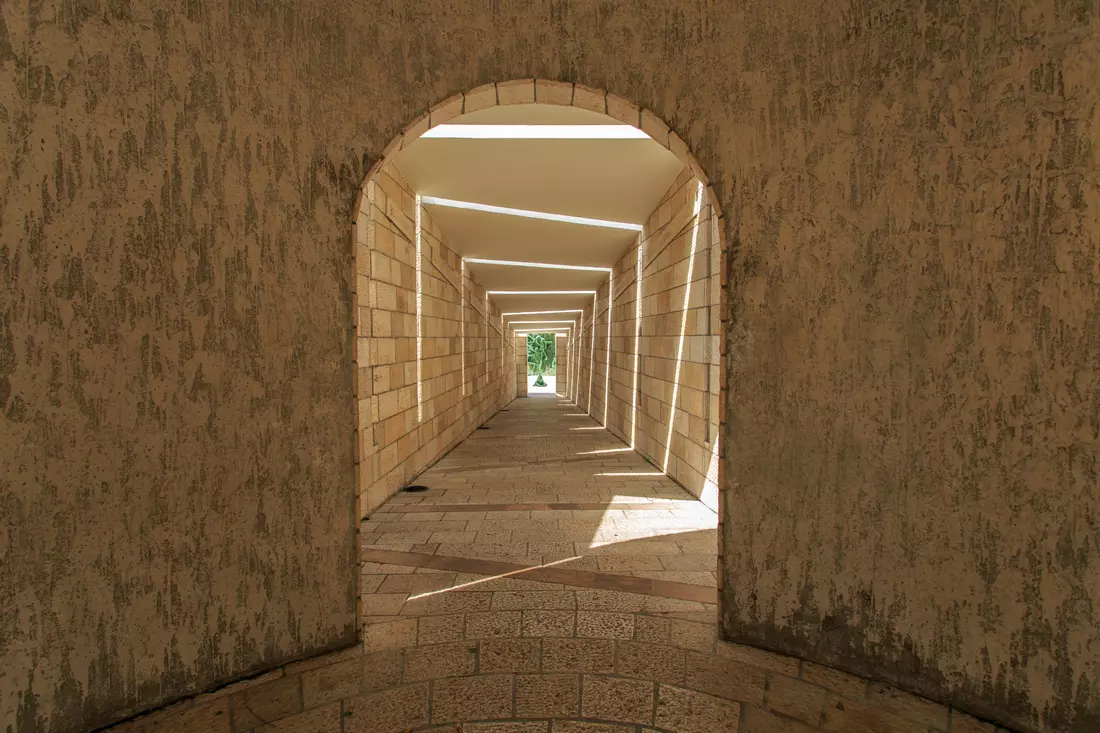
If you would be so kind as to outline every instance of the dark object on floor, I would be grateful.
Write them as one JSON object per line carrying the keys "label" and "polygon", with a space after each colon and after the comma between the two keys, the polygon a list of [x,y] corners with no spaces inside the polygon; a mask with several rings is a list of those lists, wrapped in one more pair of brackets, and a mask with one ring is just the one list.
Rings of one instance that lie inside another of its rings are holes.
{"label": "dark object on floor", "polygon": [[487,426],[479,426],[478,425],[477,430],[486,430],[491,429]]}
{"label": "dark object on floor", "polygon": [[428,491],[429,487],[422,485],[410,485],[403,488],[402,491],[406,492],[410,492],[414,493]]}

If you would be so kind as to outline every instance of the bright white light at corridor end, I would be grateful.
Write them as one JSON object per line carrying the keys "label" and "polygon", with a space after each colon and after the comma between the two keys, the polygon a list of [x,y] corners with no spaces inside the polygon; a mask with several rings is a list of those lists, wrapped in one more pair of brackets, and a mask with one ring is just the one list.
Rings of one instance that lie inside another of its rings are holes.
{"label": "bright white light at corridor end", "polygon": [[506,266],[569,270],[606,272],[611,272],[611,268],[590,266],[582,266],[523,261],[515,261],[484,259],[476,258],[464,258],[465,262],[469,263]]}
{"label": "bright white light at corridor end", "polygon": [[501,214],[520,217],[599,227],[637,231],[642,231],[642,225],[630,223],[588,218],[490,205],[429,196],[421,196],[421,201],[426,204]]}
{"label": "bright white light at corridor end", "polygon": [[579,139],[596,140],[619,139],[650,139],[648,135],[638,128],[628,125],[534,125],[514,124],[510,125],[476,124],[441,124],[430,129],[420,137],[425,138],[452,139]]}

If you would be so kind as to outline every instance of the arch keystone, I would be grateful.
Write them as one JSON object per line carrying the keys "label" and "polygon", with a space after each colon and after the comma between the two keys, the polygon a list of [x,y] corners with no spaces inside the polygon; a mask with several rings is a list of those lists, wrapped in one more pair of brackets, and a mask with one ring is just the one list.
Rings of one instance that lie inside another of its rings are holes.
{"label": "arch keystone", "polygon": [[464,113],[469,113],[497,105],[497,88],[495,83],[485,84],[465,93],[465,106]]}
{"label": "arch keystone", "polygon": [[569,106],[573,105],[573,91],[574,87],[573,83],[538,79],[535,84],[535,103]]}
{"label": "arch keystone", "polygon": [[497,84],[498,104],[502,106],[516,104],[531,104],[535,102],[535,79],[520,79]]}

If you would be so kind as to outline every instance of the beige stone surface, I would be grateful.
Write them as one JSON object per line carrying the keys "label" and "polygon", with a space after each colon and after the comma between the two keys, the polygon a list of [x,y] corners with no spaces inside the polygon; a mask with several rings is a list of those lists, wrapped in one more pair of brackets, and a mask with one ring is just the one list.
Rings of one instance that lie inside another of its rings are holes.
{"label": "beige stone surface", "polygon": [[[0,718],[15,729],[82,730],[355,640],[355,426],[365,353],[355,342],[357,276],[348,229],[367,166],[432,105],[486,82],[535,77],[576,82],[572,104],[606,111],[605,89],[658,115],[696,153],[716,192],[729,256],[724,265],[723,634],[900,685],[1027,730],[1087,730],[1098,715],[1096,575],[1097,340],[1096,4],[1029,0],[948,5],[738,2],[720,10],[700,2],[573,6],[552,24],[539,4],[503,1],[488,20],[474,8],[429,5],[421,15],[396,2],[223,6],[145,2],[6,4],[0,13],[0,124],[4,124],[0,328],[0,469],[5,541],[0,586],[12,610],[0,646],[9,671],[0,689]],[[497,103],[495,85],[467,94],[466,109]],[[679,441],[684,466],[698,465],[690,441]]]}
{"label": "beige stone surface", "polygon": [[438,680],[433,683],[432,704],[432,722],[469,721],[498,719],[512,717],[513,707],[513,679],[511,675],[484,675],[478,677]]}
{"label": "beige stone surface", "polygon": [[735,733],[739,731],[740,704],[730,701],[696,692],[667,685],[660,685],[658,692],[655,721],[657,726],[681,733]]}
{"label": "beige stone surface", "polygon": [[[478,611],[408,618],[364,616],[368,645],[302,660],[112,729],[124,733],[163,731],[243,733],[256,720],[244,716],[250,705],[267,717],[268,730],[333,727],[333,711],[372,717],[343,724],[345,728],[423,733],[467,733],[471,730],[552,733],[553,729],[586,733],[673,733],[730,729],[736,716],[738,733],[805,733],[817,730],[873,730],[877,733],[954,733],[958,730],[993,733],[993,728],[959,712],[892,688],[778,654],[728,642],[713,643],[717,609],[713,602],[698,602],[699,610],[573,611],[540,610]],[[392,543],[404,549],[378,549],[378,537],[445,531],[468,536],[470,524],[539,538],[526,546],[552,546],[565,535],[613,539],[618,547],[649,542],[655,537],[694,538],[660,545],[703,550],[701,536],[713,537],[713,514],[667,478],[646,493],[621,502],[605,488],[604,502],[564,502],[574,473],[592,470],[562,454],[608,444],[606,433],[572,437],[576,408],[548,395],[516,403],[490,421],[489,427],[517,433],[538,417],[546,436],[533,451],[522,443],[471,436],[425,475],[433,488],[417,496],[395,495],[363,526],[362,549],[364,565],[385,579],[434,578],[432,597],[471,597],[488,606],[495,595],[555,606],[571,593],[577,599],[596,589],[608,594],[603,602],[625,603],[683,593],[718,599],[711,585],[691,585],[556,565],[550,578],[536,580],[547,569],[483,558],[476,539],[447,545],[449,553],[465,546],[473,551],[456,555],[438,555],[441,544]],[[568,614],[559,635],[521,636],[523,614]],[[625,468],[643,462],[636,454],[618,452],[600,460],[607,467]],[[551,480],[532,479],[521,456],[542,466]],[[470,479],[484,472],[495,477],[492,486]],[[466,636],[465,640],[439,643],[437,636]],[[673,635],[673,629],[686,623],[693,633]],[[429,718],[438,711],[435,723],[422,721],[427,701]],[[697,639],[709,639],[702,652],[694,648]],[[422,610],[417,601],[408,601],[411,614]],[[396,647],[374,651],[388,641]],[[633,630],[635,640],[620,638]]]}
{"label": "beige stone surface", "polygon": [[349,699],[344,702],[343,711],[343,733],[401,733],[415,726],[427,724],[429,707],[427,684],[408,685]]}
{"label": "beige stone surface", "polygon": [[580,702],[580,676],[571,674],[541,674],[537,675],[516,675],[515,683],[516,716],[522,718],[570,718],[578,715]]}
{"label": "beige stone surface", "polygon": [[652,723],[654,702],[653,698],[654,682],[585,675],[582,684],[582,717],[630,723]]}

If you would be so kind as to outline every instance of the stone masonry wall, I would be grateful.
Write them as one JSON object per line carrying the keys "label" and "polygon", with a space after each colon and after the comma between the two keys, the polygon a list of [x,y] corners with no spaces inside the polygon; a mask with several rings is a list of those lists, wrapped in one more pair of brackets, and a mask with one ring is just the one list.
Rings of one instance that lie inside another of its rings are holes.
{"label": "stone masonry wall", "polygon": [[[611,372],[606,427],[713,509],[717,510],[719,339],[719,251],[716,216],[703,195],[695,212],[700,183],[686,167],[647,221],[639,242],[618,261],[612,274],[615,292],[612,311]],[[638,249],[642,250],[640,312],[636,309],[638,290]],[[597,376],[603,369],[604,352],[596,342]],[[599,412],[604,391],[595,403]],[[602,420],[602,411],[592,416]]]}
{"label": "stone masonry wall", "polygon": [[526,397],[528,394],[528,374],[527,351],[527,341],[526,337],[514,337],[514,364],[516,397]]}
{"label": "stone masonry wall", "polygon": [[569,334],[561,337],[556,338],[556,390],[557,394],[566,395],[570,395],[571,385],[570,379],[572,366],[571,341]]}
{"label": "stone masonry wall", "polygon": [[391,143],[462,110],[522,99],[586,106],[652,130],[678,152],[693,151],[715,200],[724,244],[721,497],[724,636],[899,686],[1023,731],[1092,731],[1098,724],[1100,509],[1100,367],[1099,8],[1094,0],[980,0],[942,3],[764,0],[554,4],[524,0],[469,3],[322,0],[260,3],[50,0],[0,5],[0,594],[1,724],[14,730],[80,730],[355,640],[355,244],[349,235],[363,178]]}
{"label": "stone masonry wall", "polygon": [[358,446],[359,515],[366,516],[515,396],[516,386],[501,359],[502,348],[508,365],[514,362],[515,345],[500,336],[500,312],[461,265],[461,257],[446,246],[444,235],[426,209],[421,210],[421,313],[420,396],[417,392],[416,194],[393,163],[386,163],[366,184],[357,225],[358,381]]}

